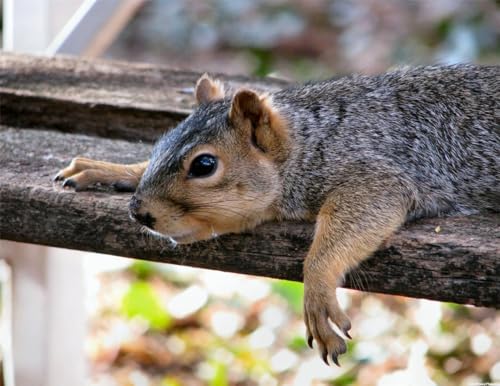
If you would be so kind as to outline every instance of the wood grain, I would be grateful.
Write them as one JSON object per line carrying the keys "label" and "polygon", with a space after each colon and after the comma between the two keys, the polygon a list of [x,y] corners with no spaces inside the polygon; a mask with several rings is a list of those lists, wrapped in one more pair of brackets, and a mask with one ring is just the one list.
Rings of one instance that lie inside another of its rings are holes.
{"label": "wood grain", "polygon": [[[302,262],[311,240],[313,225],[300,223],[267,224],[248,234],[224,236],[214,241],[174,248],[167,242],[146,235],[128,218],[127,205],[130,194],[121,194],[101,188],[86,192],[65,191],[51,181],[51,177],[76,155],[117,162],[134,162],[148,158],[150,145],[50,131],[9,128],[4,126],[0,130],[0,238],[59,247],[105,253],[148,260],[293,280],[302,280]],[[495,215],[485,216],[455,217],[425,220],[405,227],[392,238],[389,245],[364,263],[347,277],[346,287],[385,293],[494,307],[500,307],[500,217]]]}
{"label": "wood grain", "polygon": [[[82,133],[104,137],[137,140],[153,141],[163,132],[187,116],[193,107],[195,102],[191,91],[201,73],[172,69],[149,65],[60,57],[50,58],[8,53],[0,53],[0,115],[2,124],[18,127],[37,128],[46,128],[67,132]],[[254,90],[266,91],[281,88],[288,82],[270,78],[260,79],[241,76],[229,76],[222,74],[211,74],[224,82],[229,92],[244,86],[251,86]]]}
{"label": "wood grain", "polygon": [[[224,236],[214,241],[173,248],[169,243],[142,233],[128,217],[127,204],[130,196],[99,188],[86,192],[64,191],[50,179],[76,155],[115,162],[137,162],[148,158],[151,147],[148,143],[187,115],[195,102],[188,91],[201,74],[146,65],[64,58],[48,58],[2,53],[0,57],[0,238],[10,240],[104,253],[149,260],[302,281],[302,262],[311,240],[313,225],[302,223],[265,224],[249,234]],[[371,291],[500,308],[500,215],[491,215],[429,219],[406,226],[393,236],[388,244],[346,277],[346,286]],[[232,90],[245,84],[259,90],[275,89],[288,84],[283,81],[220,75]]]}

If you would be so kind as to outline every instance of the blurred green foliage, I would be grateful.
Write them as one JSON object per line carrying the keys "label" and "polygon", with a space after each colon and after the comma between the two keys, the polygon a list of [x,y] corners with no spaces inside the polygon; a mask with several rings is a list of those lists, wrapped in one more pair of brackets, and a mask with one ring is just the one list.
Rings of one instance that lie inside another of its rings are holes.
{"label": "blurred green foliage", "polygon": [[148,261],[140,260],[134,260],[134,262],[130,265],[129,269],[137,278],[141,280],[145,280],[149,278],[152,274],[154,274],[158,272],[158,268],[152,263]]}
{"label": "blurred green foliage", "polygon": [[162,381],[160,386],[182,386],[182,384],[176,379],[172,377],[165,377]]}
{"label": "blurred green foliage", "polygon": [[293,337],[293,338],[289,340],[287,346],[292,350],[299,352],[303,350],[308,348],[306,340],[304,336],[298,336],[298,335]]}
{"label": "blurred green foliage", "polygon": [[148,322],[151,328],[158,330],[164,330],[170,326],[171,322],[171,317],[162,305],[160,300],[150,283],[142,280],[139,280],[132,283],[123,298],[121,306],[121,310],[122,314],[129,318],[139,317]]}
{"label": "blurred green foliage", "polygon": [[377,73],[397,65],[436,63],[481,62],[496,63],[500,56],[500,37],[498,1],[490,0],[473,1],[399,0],[388,1],[358,0],[273,1],[259,0],[207,0],[203,2],[176,0],[165,1],[152,0],[145,5],[109,51],[109,56],[122,59],[155,61],[205,71],[250,73],[261,76],[270,74],[298,79],[314,79],[355,72]]}
{"label": "blurred green foliage", "polygon": [[213,374],[212,378],[210,380],[209,385],[212,386],[227,386],[229,385],[227,372],[227,366],[223,363],[215,361],[211,361],[210,364]]}
{"label": "blurred green foliage", "polygon": [[303,283],[285,280],[281,280],[272,282],[272,291],[280,296],[286,300],[292,310],[298,314],[302,314],[303,300]]}

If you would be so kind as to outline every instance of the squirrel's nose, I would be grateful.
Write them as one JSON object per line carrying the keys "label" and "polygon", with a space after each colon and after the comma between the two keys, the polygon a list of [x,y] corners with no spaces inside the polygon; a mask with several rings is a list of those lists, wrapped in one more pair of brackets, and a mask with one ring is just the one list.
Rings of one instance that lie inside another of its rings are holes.
{"label": "squirrel's nose", "polygon": [[140,210],[142,204],[142,200],[138,199],[134,194],[131,199],[129,205],[129,213],[131,218],[143,225],[147,227],[152,229],[154,227],[155,219],[149,212],[141,213]]}
{"label": "squirrel's nose", "polygon": [[133,195],[129,203],[129,208],[130,214],[137,213],[139,210],[141,206],[142,202],[142,200],[138,199],[136,195]]}

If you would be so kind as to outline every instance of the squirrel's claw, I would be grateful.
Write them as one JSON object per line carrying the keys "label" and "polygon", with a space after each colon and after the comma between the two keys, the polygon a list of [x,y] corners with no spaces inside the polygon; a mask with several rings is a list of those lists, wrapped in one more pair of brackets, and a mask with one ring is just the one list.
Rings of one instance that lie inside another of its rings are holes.
{"label": "squirrel's claw", "polygon": [[63,188],[67,188],[69,187],[76,188],[77,186],[76,182],[72,179],[65,179],[62,185]]}
{"label": "squirrel's claw", "polygon": [[[351,323],[347,317],[339,307],[335,297],[325,296],[325,294],[306,289],[304,303],[304,320],[306,324],[307,343],[312,349],[312,343],[315,339],[321,357],[325,363],[329,365],[328,358],[330,356],[332,362],[339,366],[338,357],[347,351],[347,346],[344,340],[346,337],[351,338],[347,331],[351,328]],[[331,325],[330,321],[338,327],[345,335],[345,337],[337,334]]]}
{"label": "squirrel's claw", "polygon": [[[333,351],[330,355],[331,358],[333,363],[339,367],[340,367],[339,361],[338,360],[338,356],[346,352],[345,345],[344,343],[343,347],[341,347],[339,352],[335,351]],[[328,353],[328,349],[326,346],[322,349],[321,354],[322,359],[329,367],[330,363],[328,361],[329,351]]]}
{"label": "squirrel's claw", "polygon": [[325,347],[322,352],[322,358],[324,362],[327,366],[329,366],[328,359],[328,351]]}
{"label": "squirrel's claw", "polygon": [[312,335],[308,333],[307,339],[307,343],[309,347],[309,348],[313,349],[313,337]]}

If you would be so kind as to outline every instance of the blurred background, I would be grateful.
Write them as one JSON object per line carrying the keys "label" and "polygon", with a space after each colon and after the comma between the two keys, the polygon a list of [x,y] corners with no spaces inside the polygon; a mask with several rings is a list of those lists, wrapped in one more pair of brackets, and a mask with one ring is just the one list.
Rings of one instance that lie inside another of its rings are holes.
{"label": "blurred background", "polygon": [[[366,386],[437,385],[450,386],[500,382],[500,311],[393,296],[386,296],[341,289],[338,295],[353,323],[348,351],[340,360],[342,367],[326,367],[315,352],[306,347],[302,317],[302,284],[90,254],[80,253],[83,264],[86,328],[84,336],[86,368],[86,385],[176,386],[181,385],[297,385],[351,385]],[[500,64],[500,3],[493,0],[329,0],[205,0],[154,0],[135,2],[94,49],[79,49],[82,55],[118,60],[146,62],[201,71],[272,76],[302,81],[355,72],[374,74],[401,65],[468,62]],[[59,33],[80,5],[80,1],[52,1],[52,19],[44,22],[40,34],[16,35],[11,31],[31,17],[39,21],[38,12],[47,12],[40,1],[17,0],[27,5],[24,9],[15,8],[14,0],[3,0],[0,28],[5,49],[27,52],[64,52]],[[60,318],[70,317],[61,310]],[[71,36],[67,27],[65,37]]]}
{"label": "blurred background", "polygon": [[479,62],[497,63],[500,53],[500,19],[497,1],[425,0],[421,1],[395,0],[386,1],[368,0],[344,0],[340,1],[316,0],[221,0],[197,1],[170,0],[149,2],[139,12],[104,56],[175,65],[183,68],[260,75],[273,74],[299,80],[321,78],[351,72],[378,73],[397,65],[434,63]]}

